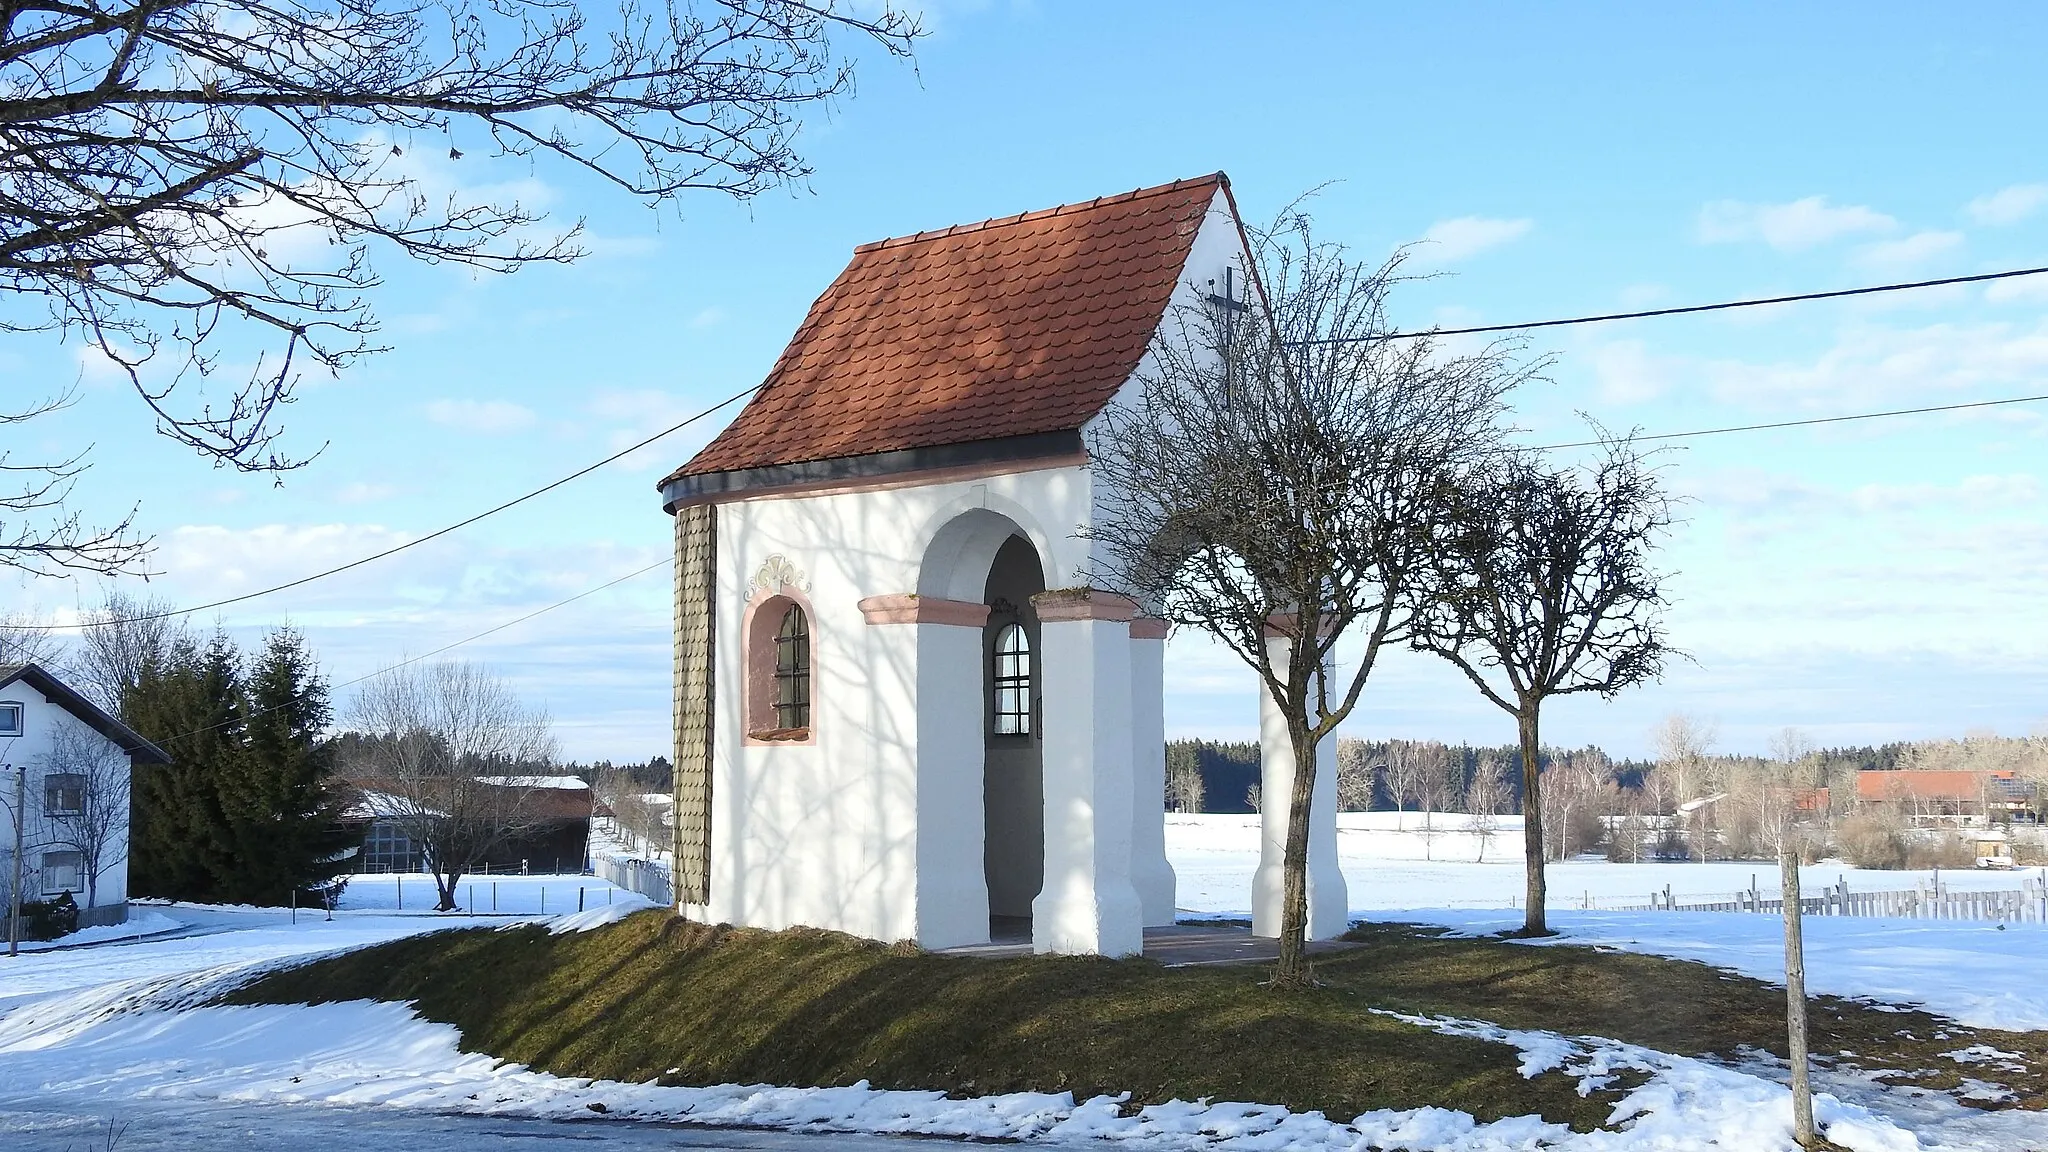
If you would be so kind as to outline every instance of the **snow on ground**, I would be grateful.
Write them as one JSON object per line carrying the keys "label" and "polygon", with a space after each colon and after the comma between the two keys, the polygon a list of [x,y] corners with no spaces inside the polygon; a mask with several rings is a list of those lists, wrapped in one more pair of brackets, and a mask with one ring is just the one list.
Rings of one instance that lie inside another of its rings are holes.
{"label": "snow on ground", "polygon": [[[2048,984],[2026,977],[2048,950],[2048,930],[2043,925],[1811,916],[1805,922],[1807,986],[1813,992],[1918,1005],[1976,1028],[2048,1029]],[[1778,888],[1774,866],[1752,862],[1615,864],[1588,858],[1549,865],[1549,920],[1566,941],[1703,961],[1765,980],[1783,979],[1782,924],[1776,916],[1738,913],[1582,911],[1583,905],[1647,904],[1649,892],[1669,887],[1677,897],[1726,895],[1756,883],[1770,894]],[[1475,863],[1476,837],[1440,834],[1429,848],[1441,858],[1457,845],[1465,858],[1420,862],[1424,844],[1416,832],[1395,830],[1396,814],[1375,812],[1340,816],[1339,854],[1354,918],[1436,923],[1473,933],[1516,927],[1522,918],[1511,911],[1524,891],[1517,816],[1488,849],[1486,863]],[[1257,816],[1168,816],[1167,846],[1179,878],[1179,905],[1197,915],[1247,916],[1258,853]],[[1908,889],[1932,879],[1932,872],[1862,870],[1824,863],[1803,870],[1803,881],[1813,891],[1842,879],[1854,890]],[[1941,883],[1957,888],[2014,888],[2020,879],[2014,872],[1943,871]],[[1401,822],[1414,829],[1421,817],[1410,812]]]}
{"label": "snow on ground", "polygon": [[[1412,1024],[1513,1045],[1522,1055],[1525,1076],[1558,1068],[1591,1091],[1627,1068],[1649,1075],[1614,1111],[1627,1130],[1579,1134],[1531,1116],[1480,1124],[1467,1114],[1434,1108],[1372,1112],[1345,1122],[1268,1105],[1227,1102],[1172,1102],[1124,1115],[1118,1097],[1076,1102],[1068,1093],[1019,1093],[960,1100],[936,1092],[876,1090],[865,1084],[811,1089],[745,1085],[670,1087],[553,1077],[459,1049],[456,1029],[421,1020],[405,1005],[361,1002],[325,1005],[188,1008],[182,993],[133,987],[75,991],[0,1018],[0,1105],[58,1091],[99,1111],[134,1097],[381,1107],[561,1119],[615,1118],[1065,1143],[1088,1137],[1153,1148],[1352,1150],[1367,1141],[1378,1147],[1470,1152],[1511,1148],[1614,1152],[1791,1148],[1789,1092],[1767,1078],[1606,1041],[1571,1040],[1544,1032],[1511,1032],[1478,1022],[1406,1017]],[[1857,1152],[1907,1152],[1929,1146],[1877,1113],[1823,1095],[1816,1112],[1832,1140]]]}
{"label": "snow on ground", "polygon": [[[2048,931],[2035,924],[2000,926],[1985,922],[1902,920],[1859,917],[1808,917],[1802,922],[1808,993],[1864,998],[1902,1005],[1918,1005],[1972,1028],[2048,1030],[2048,991],[2034,975],[2048,949]],[[1552,910],[1547,922],[1561,934],[1551,942],[1601,946],[1700,961],[1766,981],[1782,981],[1784,973],[1783,924],[1777,915],[1669,912],[1589,912]],[[1458,909],[1424,909],[1368,912],[1369,918],[1438,924],[1476,935],[1520,927],[1520,914]]]}
{"label": "snow on ground", "polygon": [[[1431,821],[1443,830],[1425,835],[1420,813],[1369,812],[1340,814],[1338,848],[1353,910],[1448,907],[1507,908],[1517,905],[1523,893],[1521,817],[1503,816],[1480,861],[1480,838],[1464,828],[1469,816],[1436,814]],[[1778,890],[1776,862],[1739,861],[1614,863],[1586,858],[1552,864],[1548,869],[1551,907],[1647,905],[1653,891],[1661,894],[1667,885],[1676,897],[1725,897],[1756,885],[1772,894]],[[1168,815],[1166,830],[1167,851],[1179,878],[1178,904],[1192,912],[1248,914],[1251,875],[1260,855],[1258,815]],[[1908,890],[1931,881],[1933,872],[1856,869],[1833,861],[1804,868],[1802,882],[1811,893],[1844,879],[1853,891]],[[1953,890],[2018,888],[2022,876],[2043,876],[2042,871],[1941,871],[1941,884]]]}
{"label": "snow on ground", "polygon": [[187,927],[185,922],[171,918],[151,909],[144,908],[133,913],[122,924],[90,926],[48,941],[21,941],[18,947],[23,951],[41,951],[70,948],[121,940],[129,940],[176,931]]}
{"label": "snow on ground", "polygon": [[[637,901],[643,899],[596,876],[503,874],[466,876],[457,883],[455,896],[463,911],[481,915],[555,915],[579,911],[579,899],[583,910],[622,900]],[[339,900],[339,909],[420,912],[430,911],[439,898],[433,878],[425,874],[366,873],[351,877]]]}
{"label": "snow on ground", "polygon": [[[557,1078],[459,1051],[456,1032],[391,1004],[193,1008],[208,993],[245,978],[253,969],[442,928],[506,924],[506,916],[428,913],[433,891],[426,877],[364,876],[353,880],[332,920],[320,912],[178,905],[146,911],[186,925],[156,939],[21,956],[0,969],[0,1110],[59,1097],[105,1112],[124,1099],[236,1106],[276,1103],[325,1104],[344,1117],[366,1107],[587,1120],[610,1117],[832,1131],[1058,1141],[1095,1137],[1144,1148],[1403,1148],[1477,1152],[1505,1148],[1638,1152],[1733,1147],[1789,1150],[1789,1097],[1772,1066],[1729,1068],[1594,1038],[1502,1030],[1484,1022],[1415,1018],[1410,1022],[1515,1046],[1528,1074],[1559,1068],[1591,1090],[1624,1068],[1647,1076],[1613,1114],[1626,1130],[1577,1135],[1529,1116],[1480,1125],[1468,1114],[1429,1108],[1340,1119],[1253,1103],[1175,1102],[1124,1115],[1116,1100],[1029,1093],[969,1100],[871,1088],[663,1087]],[[1808,921],[1809,984],[1818,990],[1920,1003],[1971,1022],[2048,1024],[2048,999],[2029,998],[2022,987],[2048,937],[2039,927],[1818,918]],[[1485,861],[1420,859],[1478,849],[1469,833],[1423,837],[1395,826],[1393,813],[1346,817],[1339,849],[1357,913],[1487,931],[1516,922],[1504,909],[1522,888],[1511,817]],[[1836,1143],[1871,1152],[2047,1146],[2048,1118],[2030,1111],[1978,1112],[1943,1094],[1894,1091],[1860,1076],[1823,1073],[1819,1113]],[[1585,912],[1559,907],[1551,914],[1568,939],[1703,960],[1769,979],[1777,976],[1775,918],[1742,914]],[[1257,856],[1256,817],[1171,817],[1167,840],[1188,910],[1213,915],[1244,915]],[[472,911],[504,911],[535,919],[544,902],[557,930],[579,930],[615,919],[645,901],[591,877],[477,877],[457,891]],[[1590,892],[1594,901],[1646,900],[1652,888],[1699,896],[1747,887],[1754,864],[1610,864],[1588,861],[1553,868],[1554,888]],[[1820,868],[1815,886],[1846,872],[1852,887],[1910,887],[1919,876]],[[1944,875],[1944,882],[2009,887],[2012,876]]]}

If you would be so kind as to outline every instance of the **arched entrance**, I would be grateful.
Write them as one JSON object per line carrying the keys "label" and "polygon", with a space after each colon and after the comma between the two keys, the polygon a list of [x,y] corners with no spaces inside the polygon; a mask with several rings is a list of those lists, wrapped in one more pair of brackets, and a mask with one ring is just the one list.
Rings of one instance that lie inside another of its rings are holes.
{"label": "arched entrance", "polygon": [[1000,546],[990,566],[983,602],[990,608],[982,643],[984,879],[987,884],[992,940],[1029,940],[1032,902],[1042,889],[1045,857],[1041,704],[1042,648],[1040,626],[1030,598],[1046,589],[1037,552],[1023,535],[1012,535]]}

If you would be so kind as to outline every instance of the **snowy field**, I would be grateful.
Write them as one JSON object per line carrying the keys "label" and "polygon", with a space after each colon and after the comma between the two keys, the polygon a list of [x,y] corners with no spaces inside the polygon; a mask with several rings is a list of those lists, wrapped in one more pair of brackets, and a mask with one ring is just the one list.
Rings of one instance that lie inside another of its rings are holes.
{"label": "snowy field", "polygon": [[[1808,990],[1920,1006],[1970,1026],[2022,1030],[2048,1029],[2048,983],[2031,977],[2048,951],[2048,931],[2042,925],[1810,916],[1805,922]],[[1581,910],[1586,906],[1644,905],[1667,885],[1677,898],[1728,895],[1756,883],[1772,895],[1779,884],[1775,866],[1750,862],[1614,864],[1588,858],[1549,865],[1549,922],[1566,940],[1705,962],[1768,981],[1783,979],[1782,926],[1778,917],[1756,914]],[[1519,817],[1501,817],[1503,828],[1479,864],[1477,838],[1463,831],[1438,834],[1425,843],[1418,816],[1374,812],[1340,816],[1339,855],[1354,918],[1439,924],[1469,932],[1492,932],[1519,926],[1523,885]],[[1249,916],[1252,871],[1259,860],[1257,816],[1168,816],[1167,840],[1184,915]],[[1803,870],[1802,882],[1811,893],[1843,879],[1856,891],[1910,889],[1933,880],[1932,872],[1862,870],[1825,862]],[[2021,875],[2013,872],[1942,871],[1941,884],[1953,888],[2015,888]]]}
{"label": "snowy field", "polygon": [[[1480,839],[1465,828],[1468,816],[1435,814],[1436,832],[1424,834],[1420,813],[1373,812],[1340,814],[1338,848],[1352,908],[1359,916],[1390,909],[1439,908],[1504,909],[1519,906],[1523,892],[1521,817],[1498,816],[1499,829],[1481,853]],[[1779,882],[1776,863],[1747,861],[1612,863],[1589,857],[1549,865],[1550,908],[1642,906],[1668,886],[1675,897],[1727,897],[1754,884],[1775,895]],[[1255,815],[1174,815],[1167,816],[1167,851],[1179,878],[1178,903],[1189,912],[1249,914],[1250,873],[1259,859],[1258,819]],[[1933,879],[1930,871],[1866,870],[1828,861],[1803,869],[1802,883],[1811,894],[1844,879],[1854,891],[1910,890]],[[2017,888],[2022,872],[1943,870],[1940,883],[1953,890]]]}
{"label": "snowy field", "polygon": [[[1115,1100],[1028,1093],[959,1101],[919,1092],[736,1085],[663,1087],[551,1077],[460,1050],[455,1029],[421,1020],[402,1004],[194,1008],[194,1004],[263,967],[448,927],[499,926],[539,919],[543,899],[555,930],[596,926],[644,903],[592,877],[479,877],[470,909],[488,912],[492,882],[501,915],[433,914],[425,877],[358,877],[331,920],[319,912],[173,905],[144,911],[158,937],[21,956],[0,966],[0,1148],[33,1150],[86,1146],[90,1118],[128,1115],[141,1130],[122,1147],[195,1146],[177,1134],[235,1130],[266,1146],[341,1147],[372,1113],[400,1147],[443,1147],[432,1135],[445,1130],[459,1147],[491,1147],[514,1138],[613,1142],[599,1132],[666,1132],[603,1122],[622,1119],[777,1128],[789,1133],[759,1146],[798,1147],[809,1133],[913,1136],[1172,1149],[1554,1149],[1558,1152],[1658,1152],[1733,1148],[1789,1151],[1789,1097],[1772,1066],[1725,1067],[1600,1039],[1504,1030],[1480,1021],[1415,1018],[1417,1025],[1506,1043],[1520,1052],[1526,1075],[1555,1068],[1593,1087],[1630,1068],[1644,1078],[1614,1113],[1624,1131],[1580,1134],[1528,1117],[1478,1125],[1469,1115],[1429,1108],[1340,1119],[1225,1101],[1168,1104],[1125,1116]],[[1809,982],[1815,989],[1923,1004],[1970,1022],[2048,1028],[2048,996],[2027,991],[2048,939],[2038,927],[1842,919],[1809,920]],[[1415,920],[1481,933],[1517,922],[1507,904],[1522,891],[1514,828],[1505,826],[1479,864],[1475,837],[1396,830],[1392,814],[1347,817],[1339,846],[1358,915]],[[2030,1111],[1979,1112],[1941,1094],[1893,1092],[1863,1076],[1823,1072],[1818,1110],[1832,1140],[1857,1152],[2048,1147],[2048,1117]],[[1742,914],[1581,912],[1562,899],[1552,917],[1568,939],[1697,959],[1770,979],[1778,976],[1775,918]],[[1189,913],[1238,916],[1246,912],[1258,845],[1255,817],[1173,817],[1168,841]],[[1557,866],[1552,885],[1615,901],[1646,900],[1652,888],[1697,896],[1746,888],[1755,865],[1610,865],[1591,861]],[[1852,886],[1911,887],[1915,875],[1823,868],[1810,878],[1816,887],[1846,874]],[[328,1144],[297,1134],[312,1115],[333,1117]],[[2013,876],[1944,875],[1944,882],[2009,886]],[[818,1136],[818,1147],[837,1147],[844,1136]],[[648,1147],[634,1134],[617,1146]],[[573,914],[579,887],[587,912]]]}

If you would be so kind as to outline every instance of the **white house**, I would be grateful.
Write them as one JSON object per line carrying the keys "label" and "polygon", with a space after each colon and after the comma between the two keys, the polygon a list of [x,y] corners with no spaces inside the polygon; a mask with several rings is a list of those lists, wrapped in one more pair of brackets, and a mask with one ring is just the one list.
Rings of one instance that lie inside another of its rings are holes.
{"label": "white house", "polygon": [[[814,306],[759,391],[726,429],[659,486],[676,531],[676,874],[679,911],[692,918],[770,928],[810,925],[941,949],[1027,931],[1036,951],[1125,955],[1141,950],[1143,927],[1173,922],[1176,879],[1164,853],[1162,673],[1166,628],[1132,601],[1088,585],[1097,560],[1083,535],[1103,498],[1088,469],[1087,429],[1140,369],[1156,330],[1205,297],[1243,291],[1247,251],[1226,178],[1220,175],[865,245]],[[1345,906],[1335,855],[1333,784],[1312,840],[1314,934],[1342,931]],[[1277,932],[1279,830],[1272,832],[1255,929]],[[1284,728],[1266,755],[1266,795],[1288,794]]]}
{"label": "white house", "polygon": [[23,834],[19,867],[24,901],[72,893],[81,910],[80,924],[117,924],[126,918],[131,783],[134,766],[170,763],[164,751],[74,691],[38,664],[0,665],[0,824],[0,894],[6,893],[17,868],[12,854],[17,811]]}

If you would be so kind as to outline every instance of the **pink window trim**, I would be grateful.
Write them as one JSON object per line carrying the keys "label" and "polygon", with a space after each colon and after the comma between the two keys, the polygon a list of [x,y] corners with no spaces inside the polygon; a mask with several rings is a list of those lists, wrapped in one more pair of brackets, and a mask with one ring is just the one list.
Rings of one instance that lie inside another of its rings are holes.
{"label": "pink window trim", "polygon": [[[786,587],[778,590],[757,592],[744,611],[741,633],[745,640],[743,674],[743,745],[749,747],[816,747],[819,717],[819,618],[807,595]],[[775,727],[775,688],[776,652],[775,636],[789,605],[803,610],[810,636],[810,725],[802,729],[779,729]]]}

